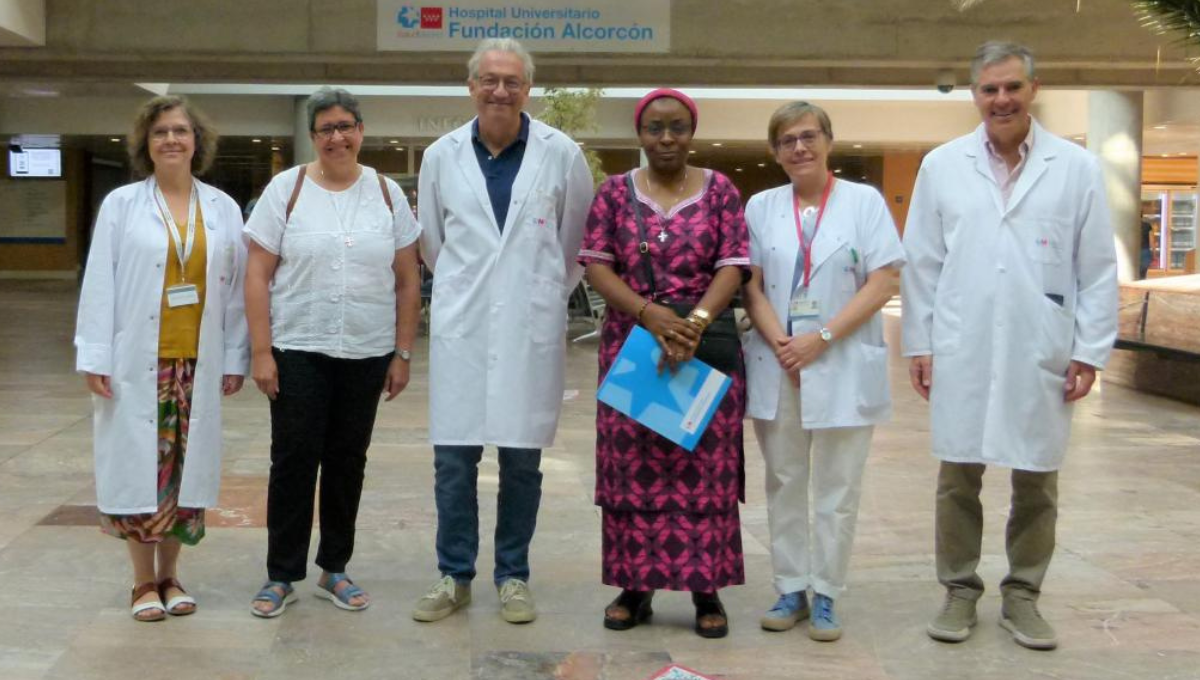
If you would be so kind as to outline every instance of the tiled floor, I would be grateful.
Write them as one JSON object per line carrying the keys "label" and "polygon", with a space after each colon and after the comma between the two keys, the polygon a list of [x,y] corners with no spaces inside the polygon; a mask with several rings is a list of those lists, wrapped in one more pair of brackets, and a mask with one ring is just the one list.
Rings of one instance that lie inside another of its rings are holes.
{"label": "tiled floor", "polygon": [[[747,680],[795,679],[1200,678],[1200,409],[1107,386],[1077,409],[1074,439],[1062,477],[1058,549],[1041,607],[1058,628],[1062,648],[1046,654],[1018,648],[997,625],[997,583],[1004,573],[1003,530],[1007,499],[1006,474],[990,473],[984,495],[988,523],[982,572],[989,584],[975,635],[963,645],[939,645],[925,636],[924,625],[940,602],[931,559],[934,462],[927,453],[926,408],[908,389],[900,361],[893,362],[894,422],[878,430],[868,470],[849,591],[841,603],[846,636],[833,645],[810,642],[801,629],[774,635],[758,630],[757,614],[772,601],[761,463],[753,436],[747,437],[749,502],[742,508],[749,584],[723,592],[733,628],[728,639],[707,642],[691,633],[691,604],[683,594],[660,593],[653,624],[620,634],[601,628],[601,611],[615,592],[599,584],[599,515],[591,503],[595,344],[570,345],[566,401],[557,444],[544,455],[544,503],[533,551],[534,585],[542,617],[521,628],[502,622],[487,578],[479,580],[470,610],[436,624],[415,624],[408,615],[413,602],[435,578],[431,451],[425,441],[427,386],[425,352],[417,352],[413,385],[395,402],[382,405],[369,463],[352,574],[375,598],[366,613],[346,614],[311,596],[312,579],[298,586],[304,597],[280,619],[265,622],[248,615],[248,600],[264,578],[264,516],[269,434],[265,400],[250,388],[226,402],[225,473],[221,507],[209,513],[209,538],[185,554],[181,577],[200,601],[197,615],[156,624],[135,624],[126,613],[130,576],[123,546],[97,531],[92,510],[90,402],[80,379],[71,373],[74,292],[67,284],[5,281],[0,283],[0,577],[0,680],[164,678],[188,679],[433,678],[640,680],[672,661],[720,678]],[[492,527],[496,484],[494,455],[488,454],[481,477],[485,529]],[[490,573],[490,537],[485,533],[480,573]]]}

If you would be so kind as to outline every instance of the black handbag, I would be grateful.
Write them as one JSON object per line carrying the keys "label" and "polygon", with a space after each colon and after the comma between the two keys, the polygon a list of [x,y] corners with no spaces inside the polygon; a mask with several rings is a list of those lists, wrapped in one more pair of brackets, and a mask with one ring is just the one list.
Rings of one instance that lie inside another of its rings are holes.
{"label": "black handbag", "polygon": [[[714,317],[704,331],[694,354],[695,358],[728,375],[740,370],[742,362],[741,344],[733,309],[728,307]],[[633,172],[626,174],[629,199],[638,229],[640,242],[638,248],[650,288],[649,299],[670,308],[681,318],[686,318],[695,306],[694,302],[680,302],[665,300],[656,300],[656,281],[650,256],[646,230],[633,182]]]}

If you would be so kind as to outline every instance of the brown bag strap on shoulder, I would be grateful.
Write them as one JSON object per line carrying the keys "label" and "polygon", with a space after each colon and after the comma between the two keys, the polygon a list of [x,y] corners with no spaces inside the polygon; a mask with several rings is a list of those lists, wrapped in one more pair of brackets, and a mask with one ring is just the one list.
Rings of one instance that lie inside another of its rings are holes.
{"label": "brown bag strap on shoulder", "polygon": [[307,171],[307,164],[300,166],[296,181],[287,205],[285,215],[285,224],[289,220],[299,196]]}
{"label": "brown bag strap on shoulder", "polygon": [[[297,179],[287,205],[285,215],[285,224],[293,211],[305,179],[307,171],[307,164],[300,166]],[[382,195],[390,213],[394,215],[395,211],[391,197],[383,175],[377,173],[377,177]]]}
{"label": "brown bag strap on shoulder", "polygon": [[377,177],[384,200],[388,208],[390,213],[394,215],[395,212],[390,194],[383,175],[377,173]]}

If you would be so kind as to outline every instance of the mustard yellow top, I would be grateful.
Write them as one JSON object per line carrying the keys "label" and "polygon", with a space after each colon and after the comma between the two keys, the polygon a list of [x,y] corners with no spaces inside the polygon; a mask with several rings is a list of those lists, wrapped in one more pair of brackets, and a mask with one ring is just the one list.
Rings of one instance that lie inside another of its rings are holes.
{"label": "mustard yellow top", "polygon": [[[207,253],[204,223],[199,205],[197,205],[195,243],[186,267],[186,279],[181,274],[181,269],[172,239],[167,240],[167,268],[164,278],[164,289],[161,303],[158,358],[171,358],[194,359],[198,354],[199,333],[205,297]],[[200,302],[196,304],[176,307],[169,307],[166,289],[182,283],[195,285]],[[186,248],[187,229],[179,229],[184,240],[182,245]]]}

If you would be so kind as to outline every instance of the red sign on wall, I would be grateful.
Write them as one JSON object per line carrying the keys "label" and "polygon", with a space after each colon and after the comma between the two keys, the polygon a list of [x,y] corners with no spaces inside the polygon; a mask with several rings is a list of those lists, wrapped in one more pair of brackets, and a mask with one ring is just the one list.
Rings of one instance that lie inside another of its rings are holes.
{"label": "red sign on wall", "polygon": [[420,28],[425,29],[439,29],[443,28],[443,7],[422,7],[420,11]]}

